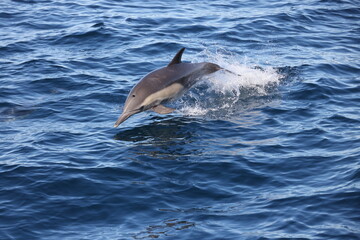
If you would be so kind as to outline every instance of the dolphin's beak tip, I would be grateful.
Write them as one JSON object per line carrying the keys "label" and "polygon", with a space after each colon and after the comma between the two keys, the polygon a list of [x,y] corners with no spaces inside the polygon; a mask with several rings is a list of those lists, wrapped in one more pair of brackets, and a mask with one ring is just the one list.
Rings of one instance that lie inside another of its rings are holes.
{"label": "dolphin's beak tip", "polygon": [[130,112],[123,112],[117,120],[114,125],[115,129],[117,127],[125,121],[131,116],[137,112],[132,112],[128,113]]}
{"label": "dolphin's beak tip", "polygon": [[116,128],[129,117],[123,114],[121,115],[120,116],[114,124],[114,128]]}

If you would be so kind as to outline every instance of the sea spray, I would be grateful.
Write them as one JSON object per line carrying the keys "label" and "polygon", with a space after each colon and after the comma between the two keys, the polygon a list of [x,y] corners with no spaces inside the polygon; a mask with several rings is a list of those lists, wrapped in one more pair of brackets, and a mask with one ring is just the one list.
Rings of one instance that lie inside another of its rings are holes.
{"label": "sea spray", "polygon": [[190,116],[206,116],[214,118],[227,118],[242,111],[263,105],[269,102],[269,98],[273,96],[279,84],[284,77],[276,68],[268,66],[263,67],[249,64],[246,57],[241,60],[235,55],[221,52],[212,53],[206,50],[199,54],[202,56],[194,58],[193,62],[207,61],[215,63],[230,71],[221,70],[203,79],[196,84],[193,89],[183,96],[178,101],[182,107],[179,109],[182,114]]}

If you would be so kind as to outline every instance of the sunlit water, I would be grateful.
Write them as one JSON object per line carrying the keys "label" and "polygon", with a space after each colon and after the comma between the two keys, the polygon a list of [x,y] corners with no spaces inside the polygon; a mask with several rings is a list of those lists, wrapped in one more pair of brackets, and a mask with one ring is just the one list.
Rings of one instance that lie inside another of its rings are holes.
{"label": "sunlit water", "polygon": [[[0,2],[0,180],[0,239],[110,239],[360,239],[360,204],[359,178],[360,140],[360,50],[360,10],[358,1],[127,1],[5,0]],[[112,127],[120,113],[129,90],[148,72],[166,65],[181,47],[187,47],[182,59],[187,62],[212,61],[232,72],[220,71],[203,78],[187,93],[168,105],[178,110],[167,116],[145,111],[130,118],[116,129]]]}

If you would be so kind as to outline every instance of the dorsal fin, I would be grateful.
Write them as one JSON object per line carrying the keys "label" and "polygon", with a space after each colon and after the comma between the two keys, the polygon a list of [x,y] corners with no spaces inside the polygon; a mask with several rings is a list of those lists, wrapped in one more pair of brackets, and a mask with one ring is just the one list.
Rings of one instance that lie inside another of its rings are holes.
{"label": "dorsal fin", "polygon": [[181,58],[183,53],[185,49],[186,48],[181,48],[178,52],[174,57],[170,63],[169,62],[168,66],[172,66],[170,65],[181,63]]}

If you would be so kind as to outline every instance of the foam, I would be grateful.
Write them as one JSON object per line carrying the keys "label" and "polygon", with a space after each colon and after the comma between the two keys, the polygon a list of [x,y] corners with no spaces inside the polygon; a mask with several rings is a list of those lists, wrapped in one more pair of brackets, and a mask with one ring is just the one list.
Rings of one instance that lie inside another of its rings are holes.
{"label": "foam", "polygon": [[245,99],[252,97],[256,97],[267,96],[273,92],[268,90],[273,88],[279,84],[283,76],[277,72],[276,68],[269,66],[264,67],[248,63],[248,59],[244,56],[240,61],[239,57],[226,53],[212,53],[206,50],[191,62],[203,62],[201,61],[213,62],[232,72],[222,70],[208,76],[201,81],[190,91],[179,100],[182,106],[179,111],[185,115],[196,116],[209,115],[228,115],[234,112],[252,105],[252,102],[245,103]]}

